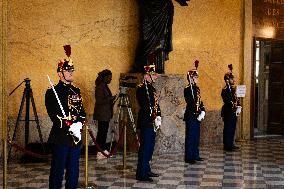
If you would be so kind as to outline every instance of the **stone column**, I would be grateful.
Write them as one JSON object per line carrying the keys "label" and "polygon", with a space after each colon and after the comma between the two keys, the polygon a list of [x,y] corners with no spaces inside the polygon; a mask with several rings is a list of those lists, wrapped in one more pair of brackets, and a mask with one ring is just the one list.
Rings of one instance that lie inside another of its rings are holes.
{"label": "stone column", "polygon": [[246,86],[246,95],[242,100],[243,111],[242,114],[240,121],[240,127],[239,132],[237,138],[247,140],[251,138],[251,135],[253,131],[252,120],[251,115],[252,115],[251,111],[253,111],[253,107],[251,107],[251,100],[252,100],[251,96],[252,90],[251,91],[252,85],[253,70],[252,51],[252,42],[253,44],[252,35],[252,1],[250,0],[249,1],[243,0],[242,13],[243,20],[242,23],[242,36],[241,34],[242,40],[241,38],[242,44],[242,51],[240,52],[241,74],[241,84],[247,85]]}

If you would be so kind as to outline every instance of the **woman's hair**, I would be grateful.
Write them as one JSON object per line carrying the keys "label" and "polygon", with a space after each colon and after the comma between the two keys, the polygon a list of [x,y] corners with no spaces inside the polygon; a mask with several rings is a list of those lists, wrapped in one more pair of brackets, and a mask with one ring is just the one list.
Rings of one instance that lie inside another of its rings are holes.
{"label": "woman's hair", "polygon": [[95,84],[97,85],[103,82],[106,77],[113,74],[112,73],[110,70],[106,69],[98,73],[98,75],[96,79]]}

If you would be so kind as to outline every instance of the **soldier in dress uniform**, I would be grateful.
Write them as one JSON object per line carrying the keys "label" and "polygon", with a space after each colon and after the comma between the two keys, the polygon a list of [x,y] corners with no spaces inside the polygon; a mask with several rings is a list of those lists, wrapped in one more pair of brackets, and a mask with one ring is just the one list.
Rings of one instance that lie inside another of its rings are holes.
{"label": "soldier in dress uniform", "polygon": [[59,77],[59,83],[54,87],[51,82],[51,88],[46,91],[45,98],[45,105],[49,116],[53,124],[50,133],[48,141],[52,146],[52,156],[49,180],[49,189],[60,189],[61,187],[64,173],[64,169],[66,169],[65,176],[66,181],[65,186],[66,189],[73,189],[77,188],[79,173],[79,162],[81,147],[81,130],[84,123],[86,114],[82,103],[82,99],[80,89],[72,85],[74,78],[74,68],[72,60],[70,57],[71,51],[71,47],[67,45],[64,48],[68,57],[69,58],[61,60],[58,64],[57,73]]}
{"label": "soldier in dress uniform", "polygon": [[136,92],[136,97],[140,108],[138,113],[137,128],[140,132],[140,145],[138,155],[138,161],[136,173],[136,179],[140,181],[146,181],[151,182],[154,180],[150,177],[158,177],[159,175],[152,172],[149,161],[151,161],[154,149],[155,143],[156,132],[161,124],[161,114],[160,107],[158,103],[158,99],[156,91],[152,84],[154,83],[158,76],[155,72],[155,65],[144,66],[145,71],[143,84],[139,85]]}
{"label": "soldier in dress uniform", "polygon": [[236,95],[236,90],[234,76],[232,72],[233,66],[232,68],[232,64],[231,64],[229,65],[228,66],[231,72],[226,73],[224,76],[225,86],[222,90],[221,95],[224,103],[222,107],[221,114],[224,124],[223,134],[223,138],[224,150],[227,151],[233,151],[239,149],[239,147],[235,146],[234,142],[236,126],[237,118],[237,116],[239,116],[241,112],[241,108],[240,102]]}
{"label": "soldier in dress uniform", "polygon": [[197,161],[203,161],[203,158],[200,157],[199,152],[200,129],[200,123],[203,118],[204,120],[205,114],[205,109],[202,101],[201,100],[200,90],[198,86],[197,87],[198,79],[198,72],[197,70],[199,61],[197,60],[196,59],[195,64],[196,69],[190,70],[187,74],[187,79],[189,83],[187,87],[184,90],[184,96],[187,106],[186,104],[186,109],[184,115],[184,120],[186,124],[185,148],[185,162],[188,163],[193,164]]}

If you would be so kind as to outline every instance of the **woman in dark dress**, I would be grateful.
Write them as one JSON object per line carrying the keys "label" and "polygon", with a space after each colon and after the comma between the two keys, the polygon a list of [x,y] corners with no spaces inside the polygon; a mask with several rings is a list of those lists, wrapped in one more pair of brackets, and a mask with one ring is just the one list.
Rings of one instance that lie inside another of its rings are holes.
{"label": "woman in dark dress", "polygon": [[[108,86],[110,83],[112,79],[112,73],[110,70],[106,69],[100,72],[99,71],[97,78],[95,82],[96,83],[95,94],[95,99],[96,99],[93,117],[93,119],[98,121],[97,142],[101,148],[104,153],[108,155],[109,153],[107,150],[106,144],[106,140],[109,126],[109,123],[113,115],[113,108],[114,102],[116,98],[116,95],[113,96]],[[99,159],[101,159],[105,157],[101,152],[98,152],[97,157]]]}

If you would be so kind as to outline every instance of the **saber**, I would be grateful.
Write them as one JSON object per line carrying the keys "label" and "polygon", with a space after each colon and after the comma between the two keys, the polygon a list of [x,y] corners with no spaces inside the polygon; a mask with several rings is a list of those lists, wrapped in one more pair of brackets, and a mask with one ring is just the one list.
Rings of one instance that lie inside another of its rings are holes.
{"label": "saber", "polygon": [[190,83],[191,91],[193,99],[194,101],[195,99],[192,86],[193,84],[192,78],[190,78]]}
{"label": "saber", "polygon": [[[146,80],[145,78],[143,82],[145,83],[145,85],[146,91],[149,102],[150,112],[150,117],[152,117],[154,112],[154,107],[151,106],[150,95],[148,89],[148,85]],[[156,125],[154,121],[154,133],[155,132],[159,129],[159,126]],[[155,96],[154,98],[154,105],[152,106],[156,106],[155,103],[156,103],[155,100]],[[136,135],[137,140],[138,140],[138,136]],[[157,118],[153,119],[155,120]],[[140,144],[139,145],[140,147]]]}
{"label": "saber", "polygon": [[[69,112],[69,116],[67,119],[66,114],[64,110],[60,100],[57,93],[51,80],[48,74],[47,77],[50,83],[52,89],[54,93],[58,103],[60,107],[62,113],[64,117],[63,118],[57,115],[57,116],[59,119],[61,123],[61,129],[62,127],[62,120],[64,119],[65,124],[68,126],[69,126],[73,123],[69,120],[71,120],[70,118],[70,114]],[[74,136],[73,137],[73,133],[69,133],[72,137],[73,141],[75,144],[76,146],[77,144],[80,140],[75,140],[78,138]]]}
{"label": "saber", "polygon": [[150,112],[150,118],[152,116],[153,110],[152,106],[151,105],[149,93],[146,79],[145,78],[143,82],[145,83],[145,85],[146,91],[149,102]]}
{"label": "saber", "polygon": [[58,103],[60,107],[62,113],[64,117],[65,118],[66,118],[66,114],[64,110],[60,100],[55,89],[53,84],[49,76],[50,75],[47,75],[49,82],[54,93]]}

